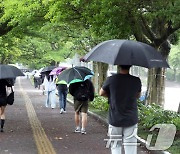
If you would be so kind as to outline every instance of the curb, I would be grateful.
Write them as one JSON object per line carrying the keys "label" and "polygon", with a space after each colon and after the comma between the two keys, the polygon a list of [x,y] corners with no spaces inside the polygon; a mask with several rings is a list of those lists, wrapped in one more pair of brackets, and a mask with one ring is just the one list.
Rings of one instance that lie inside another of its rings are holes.
{"label": "curb", "polygon": [[[92,112],[88,110],[88,114],[94,118],[95,119],[101,122],[103,125],[108,126],[108,120],[103,118],[95,113]],[[166,151],[160,151],[150,150],[146,149],[152,154],[172,154]],[[139,137],[138,140],[140,143],[141,144],[145,147],[146,147],[146,141],[143,139]],[[72,106],[74,104],[73,101],[68,98],[67,97],[67,102],[69,102]]]}

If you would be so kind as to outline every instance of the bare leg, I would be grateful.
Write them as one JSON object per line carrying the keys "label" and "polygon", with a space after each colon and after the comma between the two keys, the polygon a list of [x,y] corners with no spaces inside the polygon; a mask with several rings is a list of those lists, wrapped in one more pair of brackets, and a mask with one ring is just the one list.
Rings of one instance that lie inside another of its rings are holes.
{"label": "bare leg", "polygon": [[80,127],[80,116],[78,112],[75,112],[75,123],[76,127]]}
{"label": "bare leg", "polygon": [[5,110],[6,106],[1,106],[0,109],[0,119],[5,119]]}
{"label": "bare leg", "polygon": [[87,113],[83,113],[82,111],[82,129],[85,130],[87,123]]}

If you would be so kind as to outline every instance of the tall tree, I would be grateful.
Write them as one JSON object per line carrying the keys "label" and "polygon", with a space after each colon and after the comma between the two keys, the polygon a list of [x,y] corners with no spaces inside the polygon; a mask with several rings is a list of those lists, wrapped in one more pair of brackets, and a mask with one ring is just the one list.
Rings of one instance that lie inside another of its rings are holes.
{"label": "tall tree", "polygon": [[[95,34],[96,38],[99,37],[101,41],[107,39],[111,39],[115,38],[120,39],[122,38],[127,39],[135,39],[139,41],[144,42],[153,46],[166,58],[168,57],[170,50],[168,39],[169,36],[179,30],[180,26],[180,14],[178,13],[180,10],[180,1],[176,0],[170,0],[166,1],[162,0],[151,1],[147,0],[110,0],[112,1],[106,0],[92,0],[84,1],[78,0],[56,1],[52,1],[48,16],[55,20],[63,22],[70,23],[74,25],[82,25],[88,29]],[[149,70],[148,83],[148,89],[149,93],[148,102],[154,102],[163,106],[164,94],[164,74],[165,70],[160,68]]]}

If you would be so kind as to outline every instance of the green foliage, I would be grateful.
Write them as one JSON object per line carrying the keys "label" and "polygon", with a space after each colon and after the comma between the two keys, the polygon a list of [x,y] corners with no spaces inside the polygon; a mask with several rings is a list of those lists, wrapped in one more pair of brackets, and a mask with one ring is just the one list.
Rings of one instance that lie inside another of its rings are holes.
{"label": "green foliage", "polygon": [[11,63],[15,63],[20,55],[21,55],[21,51],[16,47],[18,46],[14,46],[18,43],[19,40],[11,35],[9,33],[9,35],[2,37],[0,37],[0,63],[6,64]]}
{"label": "green foliage", "polygon": [[140,125],[145,129],[149,129],[156,124],[164,124],[162,123],[170,124],[174,124],[179,132],[180,130],[180,115],[175,112],[171,111],[164,110],[159,106],[157,104],[153,104],[146,106],[139,102],[138,106],[139,112],[139,125]]}
{"label": "green foliage", "polygon": [[166,79],[171,81],[175,81],[175,77],[174,70],[170,69],[168,69],[166,73]]}
{"label": "green foliage", "polygon": [[105,98],[101,96],[98,96],[96,93],[95,98],[93,102],[91,102],[91,105],[96,109],[98,109],[102,111],[108,111],[109,106],[107,98]]}
{"label": "green foliage", "polygon": [[179,41],[178,45],[174,46],[176,45],[173,45],[169,56],[169,62],[172,69],[179,69],[180,71],[180,49],[179,51],[180,47],[180,43]]}
{"label": "green foliage", "polygon": [[180,82],[180,70],[176,75],[176,81],[179,82]]}

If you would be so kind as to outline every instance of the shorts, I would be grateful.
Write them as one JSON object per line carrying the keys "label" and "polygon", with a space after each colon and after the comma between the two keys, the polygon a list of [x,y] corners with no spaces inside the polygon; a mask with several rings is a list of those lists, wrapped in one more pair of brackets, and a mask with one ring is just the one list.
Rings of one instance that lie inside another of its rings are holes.
{"label": "shorts", "polygon": [[87,113],[88,109],[88,101],[82,101],[74,100],[74,108],[75,112],[80,112]]}
{"label": "shorts", "polygon": [[2,106],[6,106],[7,105],[6,98],[7,97],[0,97],[0,108]]}

